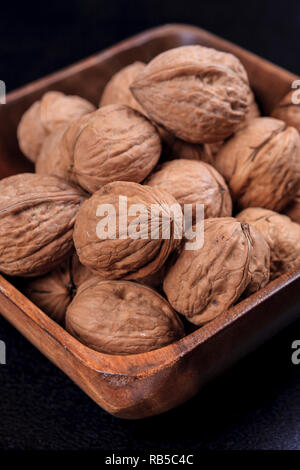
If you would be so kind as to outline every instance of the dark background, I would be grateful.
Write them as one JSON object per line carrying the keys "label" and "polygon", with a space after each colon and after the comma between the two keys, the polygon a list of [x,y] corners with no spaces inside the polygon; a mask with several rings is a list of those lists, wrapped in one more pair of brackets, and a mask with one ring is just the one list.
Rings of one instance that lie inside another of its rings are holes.
{"label": "dark background", "polygon": [[[0,338],[7,344],[7,365],[0,367],[0,449],[39,449],[54,450],[79,449],[144,450],[156,448],[209,449],[300,449],[300,368],[291,364],[292,342],[300,337],[300,320],[240,363],[224,376],[213,383],[188,403],[164,415],[141,421],[123,421],[112,417],[98,407],[65,376],[32,346],[12,327],[12,326],[0,318]],[[7,2],[1,5],[0,48],[0,78],[6,82],[7,89],[11,90],[96,52],[144,29],[170,22],[189,23],[203,27],[240,45],[300,75],[299,43],[300,25],[300,0],[279,2],[262,0],[257,2],[166,0],[139,1],[121,0],[100,1],[86,0],[69,2],[60,0],[49,2]]]}

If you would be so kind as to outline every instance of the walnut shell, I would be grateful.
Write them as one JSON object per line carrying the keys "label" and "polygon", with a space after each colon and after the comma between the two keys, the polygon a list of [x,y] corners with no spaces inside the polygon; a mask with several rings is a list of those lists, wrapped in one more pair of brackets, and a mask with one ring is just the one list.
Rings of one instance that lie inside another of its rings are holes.
{"label": "walnut shell", "polygon": [[17,131],[17,135],[19,146],[22,152],[27,158],[33,162],[36,160],[40,152],[42,144],[44,140],[47,135],[47,132],[42,123],[40,119],[40,101],[37,101],[26,110],[21,119],[18,126]]}
{"label": "walnut shell", "polygon": [[163,347],[183,337],[184,333],[182,322],[165,299],[148,287],[128,281],[100,281],[91,279],[81,287],[68,308],[66,316],[66,326],[68,331],[83,343],[92,348],[103,353],[123,355],[142,353]]}
{"label": "walnut shell", "polygon": [[[53,137],[54,143],[46,142],[40,157],[36,167],[37,171],[42,172],[46,171],[56,176],[63,177],[91,193],[96,191],[106,184],[113,181],[127,181],[140,182],[144,180],[156,165],[161,153],[161,145],[159,136],[155,128],[146,118],[136,111],[126,106],[120,105],[108,105],[71,123],[62,134],[58,132]],[[50,153],[47,148],[55,147],[53,161],[46,156]],[[48,161],[46,169],[44,162]]]}
{"label": "walnut shell", "polygon": [[60,92],[55,91],[51,91],[44,94],[41,100],[34,103],[23,115],[20,121],[17,132],[19,145],[23,153],[32,161],[36,161],[41,149],[45,137],[59,127],[95,110],[95,106],[83,98],[76,96],[68,96]]}
{"label": "walnut shell", "polygon": [[235,56],[209,48],[196,45],[180,47],[166,51],[154,58],[137,77],[131,85],[131,91],[153,121],[161,125],[181,139],[193,143],[207,143],[221,141],[233,133],[244,119],[248,104],[249,86],[247,74],[243,66]]}
{"label": "walnut shell", "polygon": [[296,92],[299,98],[299,90],[292,90],[284,97],[276,107],[271,114],[273,117],[281,120],[285,122],[289,126],[295,127],[300,133],[300,105],[292,102],[293,96]]}
{"label": "walnut shell", "polygon": [[145,179],[155,166],[160,156],[161,150],[160,138],[154,126],[144,116],[128,107],[121,105],[111,105],[101,108],[92,115],[87,126],[81,131],[76,140],[76,145],[73,150],[73,168],[72,179],[89,192],[93,193],[107,183],[114,181],[128,181],[139,182]]}
{"label": "walnut shell", "polygon": [[52,132],[59,127],[92,112],[96,109],[94,105],[88,101],[78,96],[72,95],[66,95],[63,93],[55,91],[51,91],[44,94],[41,101],[40,116],[41,122],[48,133]]}
{"label": "walnut shell", "polygon": [[68,126],[61,126],[50,134],[46,136],[44,140],[39,154],[35,162],[35,172],[42,175],[49,175],[56,176],[63,179],[67,179],[67,169],[66,160],[62,152],[62,147],[61,143],[65,132]]}
{"label": "walnut shell", "polygon": [[[142,114],[149,119],[146,111],[138,102],[134,97],[130,89],[130,87],[133,81],[146,66],[146,64],[139,62],[135,62],[116,73],[107,84],[104,90],[98,107],[113,104],[119,104],[128,106]],[[164,141],[168,139],[170,135],[168,131],[153,122],[162,141]]]}
{"label": "walnut shell", "polygon": [[111,104],[119,104],[126,105],[138,111],[143,114],[143,110],[139,103],[136,100],[130,90],[130,86],[139,73],[145,68],[146,64],[137,61],[123,68],[112,77],[106,85],[100,100],[99,106],[105,106]]}
{"label": "walnut shell", "polygon": [[204,162],[189,160],[179,159],[163,163],[158,171],[152,173],[145,183],[150,186],[166,191],[172,195],[179,203],[182,207],[186,204],[192,204],[194,223],[196,215],[196,204],[204,204],[204,214],[205,218],[214,217],[226,217],[232,215],[232,206],[231,197],[227,186],[222,176],[210,165]]}
{"label": "walnut shell", "polygon": [[74,253],[69,259],[65,261],[53,271],[43,276],[28,280],[24,287],[24,294],[33,302],[53,319],[59,323],[64,324],[65,320],[66,309],[71,302],[79,286],[92,276],[91,272],[79,262],[78,256]]}
{"label": "walnut shell", "polygon": [[271,280],[290,270],[295,268],[300,267],[300,226],[296,223],[292,222],[290,218],[284,215],[268,210],[261,208],[248,208],[239,213],[236,217],[240,220],[252,224],[264,237],[270,247],[271,265],[270,269],[271,273]]}
{"label": "walnut shell", "polygon": [[83,198],[83,194],[79,191],[62,180],[54,177],[26,173],[11,176],[0,181],[0,271],[6,274],[16,276],[36,276],[44,274],[52,270],[68,257],[73,248],[72,234],[75,217]]}
{"label": "walnut shell", "polygon": [[[160,270],[170,253],[179,246],[181,240],[174,238],[180,229],[182,213],[179,205],[173,197],[167,193],[151,187],[128,182],[116,182],[105,185],[83,204],[76,219],[74,234],[74,242],[80,261],[95,273],[107,279],[115,279],[123,277],[127,279],[142,279]],[[98,227],[101,223],[102,227],[108,227],[112,225],[114,214],[110,213],[104,217],[100,217],[99,210],[105,204],[110,204],[115,211],[116,217],[116,232],[110,234],[114,239],[99,235]],[[127,213],[134,204],[142,204],[146,213],[140,212],[140,217]],[[166,219],[170,215],[170,238],[163,238],[162,227],[166,226]],[[127,215],[126,231],[119,226],[120,216]],[[127,197],[127,207],[119,207],[119,196]],[[151,227],[155,227],[156,222],[159,228],[155,233],[156,238],[151,237]],[[171,205],[176,205],[177,213],[173,214],[170,210]],[[158,210],[154,212],[151,219],[151,204]],[[133,237],[129,236],[131,230],[135,231]],[[158,213],[159,209],[163,213]]]}
{"label": "walnut shell", "polygon": [[224,144],[216,156],[214,165],[223,176],[227,182],[233,198],[238,202],[239,207],[243,208],[250,207],[263,207],[276,210],[280,210],[294,198],[300,186],[300,137],[296,129],[286,126],[285,122],[265,117],[254,119],[244,128],[238,132]]}
{"label": "walnut shell", "polygon": [[246,223],[242,223],[233,218],[218,218],[204,220],[204,243],[202,248],[195,250],[183,250],[175,262],[170,268],[164,280],[163,288],[172,307],[184,315],[194,324],[200,325],[213,319],[229,308],[241,295],[248,288],[249,293],[266,285],[269,279],[269,272],[270,254],[268,245],[258,231]]}

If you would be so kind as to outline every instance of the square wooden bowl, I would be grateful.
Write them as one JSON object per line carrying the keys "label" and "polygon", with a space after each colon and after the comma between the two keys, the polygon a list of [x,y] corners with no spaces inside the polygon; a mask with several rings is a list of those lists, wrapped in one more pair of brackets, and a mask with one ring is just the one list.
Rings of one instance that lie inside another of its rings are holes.
{"label": "square wooden bowl", "polygon": [[[138,355],[124,356],[112,356],[96,352],[80,343],[46,315],[4,278],[0,276],[0,311],[19,331],[87,393],[93,400],[110,413],[123,418],[141,418],[160,413],[172,408],[190,398],[207,382],[296,318],[300,308],[300,269],[286,274],[272,282],[266,287],[235,306],[201,328],[177,342],[161,349]],[[78,94],[97,104],[106,83],[115,72],[136,60],[147,62],[162,51],[182,45],[198,44],[233,53],[242,61],[248,72],[251,85],[263,112],[267,114],[290,88],[292,82],[298,77],[244,50],[201,29],[185,25],[168,25],[147,31],[63,70],[28,85],[7,95],[7,105],[0,105],[0,177],[31,170],[32,166],[20,153],[16,138],[16,128],[21,116],[28,106],[49,90],[59,90],[69,94]]]}

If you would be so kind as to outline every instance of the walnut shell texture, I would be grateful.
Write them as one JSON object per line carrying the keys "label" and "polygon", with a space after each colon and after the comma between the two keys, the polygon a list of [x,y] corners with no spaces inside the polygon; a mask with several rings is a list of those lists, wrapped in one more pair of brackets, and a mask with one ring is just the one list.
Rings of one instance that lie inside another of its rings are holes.
{"label": "walnut shell texture", "polygon": [[45,137],[59,127],[95,110],[95,106],[91,103],[81,97],[68,95],[55,91],[51,91],[44,94],[41,100],[36,102],[25,112],[20,121],[17,132],[20,147],[23,153],[32,161],[36,161],[42,146]]}
{"label": "walnut shell texture", "polygon": [[179,159],[163,163],[160,169],[150,175],[145,184],[168,192],[181,204],[182,208],[186,204],[192,204],[194,221],[195,223],[196,209],[196,204],[204,204],[204,214],[205,218],[214,217],[227,217],[232,215],[232,206],[231,197],[227,186],[222,176],[210,165],[204,162],[189,160]]}
{"label": "walnut shell texture", "polygon": [[36,160],[39,154],[44,140],[47,135],[47,132],[42,123],[40,119],[40,108],[41,104],[40,101],[37,101],[31,105],[22,116],[17,129],[17,136],[20,148],[22,152],[27,158],[33,162]]}
{"label": "walnut shell texture", "polygon": [[181,139],[193,143],[207,143],[221,141],[234,132],[245,118],[248,105],[249,86],[247,74],[243,66],[237,58],[233,55],[197,45],[198,46],[185,46],[169,50],[155,57],[136,78],[131,86],[131,91],[153,121],[165,128]]}
{"label": "walnut shell texture", "polygon": [[[175,238],[182,220],[178,220],[177,215],[179,211],[182,218],[181,208],[175,199],[169,194],[154,188],[129,182],[114,182],[107,185],[92,195],[81,207],[76,220],[74,234],[74,242],[80,261],[95,273],[105,278],[110,279],[124,278],[129,279],[142,279],[160,270],[171,252],[179,246],[181,240]],[[110,224],[115,214],[109,214],[102,218],[96,213],[105,203],[114,206],[116,217],[115,239],[100,237],[97,233],[97,227],[99,223]],[[137,204],[142,205],[145,212],[132,215],[129,211],[131,207]],[[168,226],[170,229],[169,238],[163,238],[163,227],[169,217],[170,222]],[[127,196],[127,208],[119,207],[119,196]],[[120,215],[123,221],[123,215],[127,216],[126,232],[119,226]],[[151,228],[156,223],[159,229],[156,233],[156,238],[151,237]],[[178,212],[174,214],[169,210],[172,205],[176,206]],[[129,229],[133,229],[138,237],[134,238],[130,234]],[[151,205],[155,205],[156,211],[151,211]]]}
{"label": "walnut shell texture", "polygon": [[239,213],[236,217],[240,220],[252,224],[263,236],[267,242],[270,248],[271,264],[270,270],[271,272],[271,280],[292,269],[300,267],[300,225],[294,222],[287,216],[262,208],[248,208]]}
{"label": "walnut shell texture", "polygon": [[200,325],[213,319],[225,311],[235,302],[248,287],[249,293],[266,285],[269,279],[269,268],[270,258],[269,247],[261,235],[253,227],[229,217],[229,218],[206,219],[204,225],[204,242],[203,247],[197,250],[182,250],[176,261],[171,266],[164,280],[163,288],[172,307],[184,315],[194,324]]}
{"label": "walnut shell texture", "polygon": [[46,175],[56,176],[63,179],[67,179],[67,173],[68,169],[67,162],[62,152],[62,147],[61,143],[65,132],[68,126],[61,126],[50,134],[46,136],[41,147],[40,152],[36,159],[35,164],[35,172],[39,174]]}
{"label": "walnut shell texture", "polygon": [[285,122],[289,126],[295,127],[300,133],[300,104],[294,104],[292,100],[294,94],[297,93],[297,100],[300,96],[299,91],[293,90],[286,95],[276,107],[271,114],[275,118],[279,119]]}
{"label": "walnut shell texture", "polygon": [[91,279],[81,287],[68,308],[66,318],[66,326],[69,332],[76,337],[83,343],[92,348],[103,353],[118,355],[137,354],[160,348],[169,344],[183,337],[184,331],[182,323],[178,316],[172,309],[166,300],[150,288],[129,281],[100,281]]}
{"label": "walnut shell texture", "polygon": [[41,101],[40,118],[43,125],[49,134],[59,127],[95,110],[95,106],[88,101],[78,96],[72,95],[66,95],[63,93],[55,91],[50,91],[44,95]]}
{"label": "walnut shell texture", "polygon": [[72,181],[71,174],[73,165],[72,158],[74,146],[77,138],[80,133],[86,126],[90,118],[89,113],[80,118],[64,126],[62,126],[55,130],[45,138],[38,156],[35,163],[35,169],[36,173],[41,174],[55,176],[61,178],[74,184],[80,186]]}
{"label": "walnut shell texture", "polygon": [[[146,66],[146,64],[137,61],[125,67],[115,74],[107,84],[103,92],[101,99],[99,103],[99,107],[111,104],[118,104],[125,105],[139,112],[149,119],[149,117],[146,111],[134,97],[130,89],[132,83],[139,74]],[[170,135],[168,131],[154,122],[153,122],[162,141],[164,141],[168,139]]]}
{"label": "walnut shell texture", "polygon": [[274,210],[281,210],[295,197],[300,187],[300,137],[295,128],[286,126],[285,122],[270,118],[255,118],[244,128],[238,132],[224,144],[216,156],[214,166],[224,177],[231,191],[233,199],[237,201],[240,208],[253,207],[263,207]]}
{"label": "walnut shell texture", "polygon": [[59,323],[64,325],[66,311],[68,306],[72,300],[79,286],[92,276],[91,272],[87,268],[80,264],[79,259],[75,253],[53,271],[43,276],[28,280],[25,284],[24,288],[24,292],[28,297],[34,303],[53,319]]}
{"label": "walnut shell texture", "polygon": [[137,61],[123,68],[112,77],[106,85],[100,100],[99,106],[105,106],[111,104],[119,104],[126,105],[142,113],[143,113],[143,110],[139,103],[136,100],[130,90],[130,86],[139,73],[145,68],[146,64]]}
{"label": "walnut shell texture", "polygon": [[[126,106],[120,105],[108,105],[71,123],[63,134],[56,133],[52,147],[58,147],[54,151],[54,160],[48,163],[47,169],[50,173],[70,181],[84,189],[89,193],[93,193],[109,182],[116,181],[127,181],[140,182],[144,180],[156,165],[159,159],[161,151],[161,144],[159,136],[155,128],[146,118],[136,111]],[[45,165],[39,165],[36,170],[43,171]],[[56,164],[61,155],[61,164]],[[47,156],[40,157],[45,161]],[[45,152],[49,154],[46,147]],[[47,146],[51,148],[51,143]]]}
{"label": "walnut shell texture", "polygon": [[44,274],[52,270],[68,257],[73,248],[72,236],[75,219],[79,207],[83,200],[83,194],[79,191],[62,180],[54,177],[27,173],[11,176],[0,181],[0,271],[8,275],[21,276],[36,276]]}
{"label": "walnut shell texture", "polygon": [[144,116],[128,107],[121,105],[111,105],[101,108],[92,115],[88,125],[81,131],[76,140],[73,152],[73,174],[81,187],[92,193],[107,183],[118,180],[140,182],[151,172],[160,157],[161,145],[159,136],[154,126]]}

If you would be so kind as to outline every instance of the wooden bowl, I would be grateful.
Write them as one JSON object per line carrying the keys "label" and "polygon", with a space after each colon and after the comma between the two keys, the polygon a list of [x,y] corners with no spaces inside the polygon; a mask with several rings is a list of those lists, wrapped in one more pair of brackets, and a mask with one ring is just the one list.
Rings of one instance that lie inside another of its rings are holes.
{"label": "wooden bowl", "polygon": [[[300,269],[286,274],[272,282],[266,287],[227,311],[211,322],[177,342],[161,349],[142,354],[127,356],[112,356],[96,352],[80,343],[39,309],[0,275],[0,309],[2,314],[30,341],[44,354],[59,367],[98,404],[113,415],[132,419],[145,417],[163,412],[176,406],[193,396],[207,382],[296,318],[300,305]],[[291,87],[291,83],[298,77],[232,44],[198,28],[184,25],[168,25],[147,31],[63,70],[28,85],[7,95],[7,105],[0,105],[0,176],[4,177],[12,174],[32,170],[32,166],[19,152],[16,137],[16,128],[20,118],[26,108],[48,90],[58,90],[71,94],[78,94],[97,104],[104,86],[113,73],[136,60],[147,62],[160,52],[173,47],[191,44],[199,44],[234,53],[242,61],[248,72],[251,84],[264,113],[269,113],[274,106]]]}

